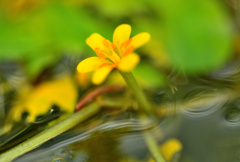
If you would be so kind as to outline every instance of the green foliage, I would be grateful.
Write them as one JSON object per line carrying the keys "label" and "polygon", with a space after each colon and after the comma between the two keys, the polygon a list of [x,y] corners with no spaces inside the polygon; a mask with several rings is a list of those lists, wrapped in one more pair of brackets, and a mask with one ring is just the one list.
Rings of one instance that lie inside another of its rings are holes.
{"label": "green foliage", "polygon": [[172,2],[167,0],[163,0],[157,2],[161,9],[159,12],[162,14],[163,20],[161,25],[162,29],[162,36],[169,54],[171,61],[173,65],[184,71],[191,73],[202,72],[206,70],[211,70],[217,68],[225,63],[230,56],[230,50],[232,35],[232,30],[230,22],[227,13],[221,5],[215,0],[203,0],[199,1],[185,0],[179,0]]}
{"label": "green foliage", "polygon": [[134,74],[137,78],[141,85],[144,85],[144,87],[153,88],[158,88],[164,85],[164,75],[160,72],[148,62],[144,61],[146,62],[142,61],[134,70]]}
{"label": "green foliage", "polygon": [[21,25],[17,26],[12,25],[5,20],[4,18],[0,17],[0,36],[1,34],[0,41],[0,59],[2,60],[6,60],[19,59],[25,56],[26,53],[38,47],[40,46],[38,45],[44,43],[35,38],[35,36],[36,34],[26,29],[22,29],[21,27],[23,27]]}
{"label": "green foliage", "polygon": [[73,51],[71,50],[79,51],[85,45],[84,43],[87,36],[95,29],[92,26],[94,25],[89,22],[89,20],[86,15],[82,17],[82,14],[77,12],[74,8],[69,7],[59,3],[54,3],[47,6],[31,18],[32,22],[33,21],[37,20],[40,25],[41,23],[43,32],[40,34],[44,34],[46,37],[45,41],[46,40],[50,41],[50,42],[56,49],[68,51]]}
{"label": "green foliage", "polygon": [[29,13],[23,18],[20,16],[13,19],[7,19],[7,16],[0,14],[0,60],[5,61],[17,61],[23,63],[28,75],[32,78],[36,76],[40,71],[46,67],[51,66],[59,60],[64,53],[76,54],[87,48],[85,41],[90,34],[98,30],[97,21],[95,21],[91,18],[82,10],[78,10],[72,6],[59,2],[48,2],[48,4],[39,8],[33,12]]}
{"label": "green foliage", "polygon": [[[123,1],[98,0],[94,1],[79,2],[69,1],[49,1],[29,11],[24,11],[25,15],[20,12],[17,16],[5,15],[5,12],[0,12],[0,60],[15,61],[23,63],[26,70],[31,77],[35,76],[43,69],[48,66],[52,65],[58,61],[64,53],[76,54],[83,53],[90,55],[94,54],[85,43],[86,38],[92,33],[100,33],[108,39],[112,40],[112,32],[116,26],[122,23],[129,23],[133,29],[133,35],[143,31],[150,32],[153,41],[148,43],[151,50],[145,51],[146,54],[155,55],[159,55],[159,59],[169,57],[169,62],[178,69],[183,70],[189,73],[200,73],[221,67],[229,58],[232,36],[232,30],[227,11],[219,4],[217,0],[204,0],[200,1],[184,0],[177,0],[173,2],[166,0],[157,0],[141,1],[135,0],[131,1],[125,0]],[[167,56],[163,56],[162,51],[158,47],[162,46],[163,42],[165,46]],[[162,61],[154,60],[159,64],[164,64]],[[141,54],[142,47],[139,51]]]}
{"label": "green foliage", "polygon": [[[145,10],[149,10],[148,9],[145,5],[144,1],[134,0],[125,0],[119,1],[103,0],[99,0],[92,4],[99,10],[99,11],[107,17],[115,18],[115,20],[118,20],[123,18],[124,17],[128,17],[130,18],[135,15],[132,15],[138,13],[140,14],[144,12]],[[118,23],[117,25],[119,25]]]}

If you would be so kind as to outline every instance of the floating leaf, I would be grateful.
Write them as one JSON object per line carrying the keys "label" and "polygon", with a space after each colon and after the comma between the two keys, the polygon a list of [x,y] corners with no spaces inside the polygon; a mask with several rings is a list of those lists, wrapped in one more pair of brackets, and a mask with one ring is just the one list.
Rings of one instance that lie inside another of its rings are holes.
{"label": "floating leaf", "polygon": [[232,30],[228,15],[226,11],[217,1],[213,0],[203,0],[199,1],[185,0],[178,0],[173,3],[167,0],[164,0],[156,2],[162,7],[159,11],[163,18],[162,27],[162,37],[166,45],[167,49],[169,55],[173,65],[180,69],[190,73],[202,72],[206,70],[210,70],[215,69],[224,64],[228,59],[231,53],[230,49],[232,37]]}

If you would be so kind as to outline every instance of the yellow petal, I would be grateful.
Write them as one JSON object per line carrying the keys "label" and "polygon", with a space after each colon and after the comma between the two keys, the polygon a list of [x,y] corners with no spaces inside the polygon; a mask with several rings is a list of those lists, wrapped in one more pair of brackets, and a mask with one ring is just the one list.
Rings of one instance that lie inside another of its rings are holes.
{"label": "yellow petal", "polygon": [[92,82],[95,84],[101,84],[106,78],[113,68],[112,65],[106,65],[102,67],[95,71],[92,77]]}
{"label": "yellow petal", "polygon": [[119,45],[124,42],[128,40],[130,36],[131,32],[131,26],[127,24],[121,24],[123,25],[119,25],[115,30],[113,34],[113,43],[117,45]]}
{"label": "yellow petal", "polygon": [[89,46],[95,51],[96,48],[105,49],[105,47],[103,43],[103,42],[105,39],[105,38],[101,36],[101,35],[97,33],[95,33],[91,34],[87,39],[86,42],[88,46]]}
{"label": "yellow petal", "polygon": [[135,49],[143,45],[149,41],[150,39],[150,34],[146,32],[142,32],[144,33],[140,33],[135,36],[130,39],[132,39],[130,45],[129,44],[130,48],[132,45],[134,48]]}
{"label": "yellow petal", "polygon": [[91,57],[87,58],[82,61],[78,64],[77,69],[79,73],[85,73],[96,70],[96,69],[104,63],[102,59],[98,57]]}
{"label": "yellow petal", "polygon": [[133,53],[131,54],[129,54],[122,58],[118,65],[118,69],[124,72],[128,72],[134,69],[135,67],[139,62],[140,58],[137,54]]}

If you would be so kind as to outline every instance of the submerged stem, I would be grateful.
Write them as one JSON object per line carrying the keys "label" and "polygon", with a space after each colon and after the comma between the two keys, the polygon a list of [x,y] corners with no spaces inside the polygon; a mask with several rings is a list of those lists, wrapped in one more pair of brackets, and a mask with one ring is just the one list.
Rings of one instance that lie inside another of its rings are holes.
{"label": "submerged stem", "polygon": [[[143,136],[148,147],[153,159],[157,162],[166,162],[166,161],[161,152],[157,143],[157,142],[154,137],[151,133],[152,132],[145,132],[147,133],[143,133]],[[140,121],[144,121],[147,117],[147,116],[143,114],[144,115],[139,115],[139,118],[142,120]],[[144,125],[144,123],[141,124]]]}
{"label": "submerged stem", "polygon": [[11,149],[0,155],[0,161],[2,161],[6,162],[11,161],[20,156],[36,148],[47,141],[66,131],[71,128],[75,126],[79,123],[87,119],[98,112],[100,109],[100,105],[95,102],[88,105],[83,109],[80,111],[75,113],[59,123],[53,126],[31,138],[16,146]]}
{"label": "submerged stem", "polygon": [[[141,107],[142,107],[147,114],[151,115],[153,111],[153,107],[152,106],[147,99],[143,91],[138,84],[132,73],[124,73],[120,71],[119,71],[122,76],[131,90]],[[154,138],[151,134],[147,132],[147,133],[144,134],[144,137],[147,144],[151,153],[151,154],[156,161],[157,162],[165,162],[165,160],[162,155],[158,147],[157,143]],[[145,118],[144,116],[140,116],[141,119]]]}
{"label": "submerged stem", "polygon": [[146,132],[144,135],[145,140],[147,144],[153,158],[156,162],[166,162],[166,161],[163,156],[159,149],[159,146],[158,146],[156,141],[150,133],[151,132]]}
{"label": "submerged stem", "polygon": [[132,73],[126,73],[119,71],[122,76],[129,87],[137,100],[140,105],[144,110],[147,114],[151,114],[153,112],[153,108],[152,106],[147,99],[143,91],[138,84]]}

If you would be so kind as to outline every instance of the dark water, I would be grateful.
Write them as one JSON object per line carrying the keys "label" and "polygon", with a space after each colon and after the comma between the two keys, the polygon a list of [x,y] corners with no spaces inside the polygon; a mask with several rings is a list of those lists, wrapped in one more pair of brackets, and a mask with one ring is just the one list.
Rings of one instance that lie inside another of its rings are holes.
{"label": "dark water", "polygon": [[228,65],[224,68],[208,75],[193,77],[187,77],[177,74],[170,74],[167,88],[161,88],[151,95],[157,106],[157,120],[146,121],[145,126],[142,126],[133,111],[128,111],[113,117],[108,115],[104,112],[100,113],[89,120],[58,136],[52,139],[36,149],[14,160],[15,162],[36,161],[47,161],[63,162],[67,161],[80,162],[91,161],[95,162],[102,161],[110,162],[115,161],[148,161],[150,156],[148,148],[142,135],[147,132],[152,132],[160,145],[171,138],[177,138],[182,144],[183,148],[180,153],[180,162],[236,162],[240,161],[240,94],[239,69],[238,60]]}
{"label": "dark water", "polygon": [[[133,159],[147,161],[149,154],[149,152],[142,135],[142,132],[138,132],[143,128],[134,121],[120,121],[118,122],[108,122],[95,127],[91,130],[87,131],[77,128],[61,135],[51,140],[39,148],[17,159],[16,161],[50,161],[54,160],[59,161],[121,161],[117,159],[126,159],[126,157],[135,157]],[[203,116],[195,116],[186,112],[182,112],[161,124],[157,127],[149,128],[144,129],[151,129],[148,131],[155,131],[160,129],[162,134],[159,138],[159,144],[168,139],[174,137],[181,141],[183,148],[181,152],[180,161],[185,162],[207,161],[212,162],[240,161],[240,125],[239,114],[235,114],[231,117],[231,112],[227,112],[228,107],[233,105],[225,105],[214,112],[206,114]]]}

